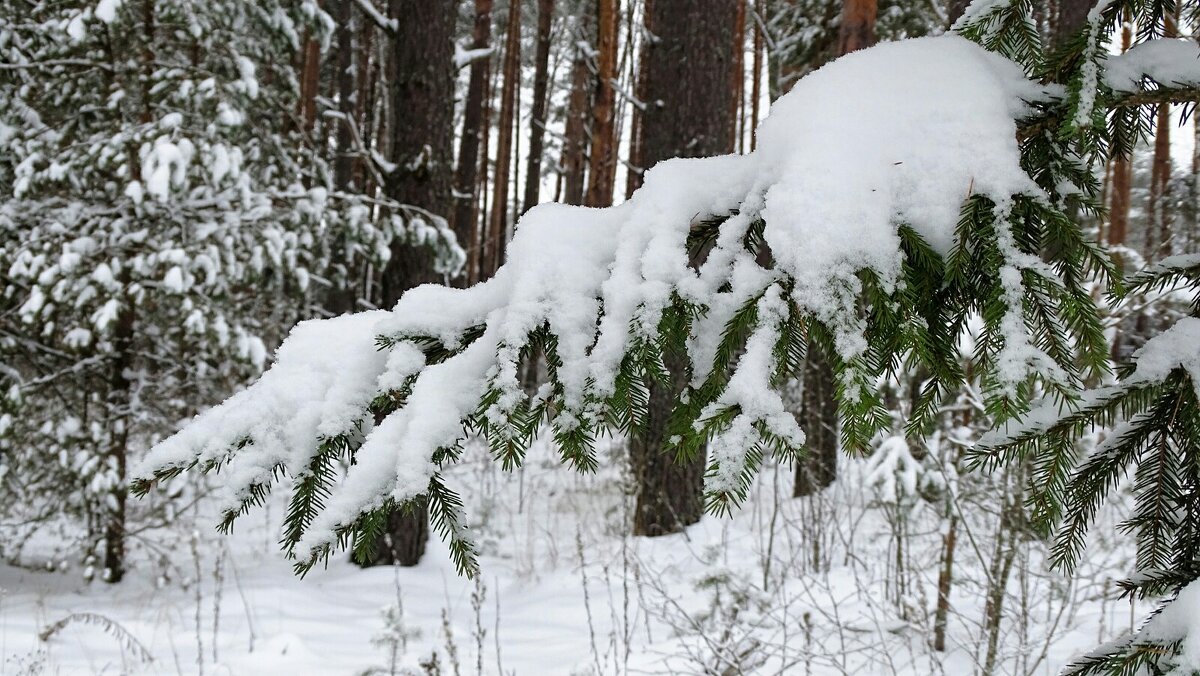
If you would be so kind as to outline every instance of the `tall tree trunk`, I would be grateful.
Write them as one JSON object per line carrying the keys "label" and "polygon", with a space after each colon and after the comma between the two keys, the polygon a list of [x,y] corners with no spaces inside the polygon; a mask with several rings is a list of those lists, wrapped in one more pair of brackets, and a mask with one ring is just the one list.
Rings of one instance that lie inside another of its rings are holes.
{"label": "tall tree trunk", "polygon": [[[336,154],[333,160],[334,170],[334,187],[340,191],[348,191],[354,179],[355,152],[352,129],[352,125],[357,126],[357,84],[356,80],[353,9],[353,0],[333,0],[333,11],[336,24],[337,64],[333,80],[341,119],[336,121],[334,134]],[[340,259],[335,262],[331,282],[324,304],[326,311],[336,315],[352,311],[355,305],[356,287],[356,274]],[[340,248],[347,244],[340,232],[334,243]]]}
{"label": "tall tree trunk", "polygon": [[971,0],[951,0],[947,9],[947,19],[946,28],[950,29],[965,12],[966,8],[971,4]]}
{"label": "tall tree trunk", "polygon": [[[484,116],[487,80],[492,60],[490,56],[471,62],[467,94],[464,106],[463,124],[454,184],[454,214],[452,225],[461,246],[467,251],[469,260],[477,260],[478,186],[479,153]],[[493,0],[474,0],[474,16],[472,50],[488,49],[490,40]],[[474,282],[473,266],[469,266],[464,275],[465,285]]]}
{"label": "tall tree trunk", "polygon": [[627,200],[642,185],[644,172],[646,168],[642,152],[642,132],[644,109],[648,105],[646,97],[646,85],[650,63],[649,50],[653,40],[653,27],[651,22],[654,0],[643,0],[642,30],[637,58],[636,79],[634,87],[634,96],[637,100],[632,111],[630,123],[630,146],[629,165],[626,176],[626,196]]}
{"label": "tall tree trunk", "polygon": [[731,111],[727,141],[725,151],[729,153],[738,152],[744,126],[744,120],[742,116],[742,109],[745,79],[744,48],[745,38],[746,5],[744,0],[736,4],[733,30],[731,60],[729,71],[729,90]]}
{"label": "tall tree trunk", "polygon": [[316,117],[316,101],[319,90],[320,60],[320,46],[317,40],[311,36],[311,30],[306,30],[302,50],[302,62],[299,100],[297,101],[299,117],[304,131],[311,134],[314,129]]}
{"label": "tall tree trunk", "polygon": [[[1156,111],[1156,127],[1150,186],[1147,205],[1146,232],[1146,256],[1148,261],[1156,261],[1170,255],[1171,241],[1171,221],[1164,200],[1171,173],[1170,138],[1170,104],[1158,104]],[[1168,16],[1165,21],[1164,38],[1169,39],[1176,37],[1176,24],[1172,17]]]}
{"label": "tall tree trunk", "polygon": [[[453,45],[456,4],[453,0],[390,0],[390,15],[398,21],[398,29],[393,42],[395,70],[391,88],[393,122],[390,128],[392,161],[397,168],[388,176],[387,195],[402,204],[415,206],[437,215],[447,215],[451,206],[454,72],[453,65]],[[374,555],[363,565],[394,564],[408,566],[417,565],[424,551],[428,528],[427,508],[423,504],[409,513],[394,513],[389,520],[389,533],[376,545]],[[405,290],[422,283],[440,281],[431,266],[431,254],[425,249],[400,241],[391,245],[392,256],[382,273],[381,292],[383,307],[391,307]]]}
{"label": "tall tree trunk", "polygon": [[520,75],[520,7],[518,3],[511,3],[508,14],[503,63],[503,79],[497,133],[496,167],[493,185],[492,205],[485,237],[482,278],[490,277],[499,267],[503,260],[506,231],[510,172],[512,164],[513,142],[513,125],[515,117],[516,97]]}
{"label": "tall tree trunk", "polygon": [[[113,362],[110,369],[107,408],[108,429],[108,446],[102,466],[114,475],[115,481],[106,491],[111,501],[106,500],[103,528],[103,580],[110,583],[119,583],[125,574],[125,537],[127,488],[127,454],[132,384],[128,376],[132,366],[135,311],[132,297],[127,295],[118,312],[112,337]],[[128,288],[131,282],[128,272],[122,274],[122,288]]]}
{"label": "tall tree trunk", "polygon": [[835,376],[828,358],[817,349],[810,347],[804,367],[801,412],[802,427],[805,431],[807,453],[796,465],[794,497],[814,495],[837,480],[839,441],[837,402],[835,396]]}
{"label": "tall tree trunk", "polygon": [[[693,0],[689,2],[655,1],[650,18],[656,37],[647,48],[646,100],[656,102],[644,112],[641,135],[641,156],[648,167],[666,158],[708,156],[725,152],[733,116],[732,106],[716,104],[730,99],[730,69],[733,56],[735,15],[742,0]],[[645,433],[631,440],[630,453],[638,488],[633,533],[652,536],[675,532],[699,519],[702,514],[702,486],[705,462],[704,454],[687,463],[677,463],[664,447],[665,428],[670,413],[686,383],[686,361],[682,355],[667,355],[668,367],[674,375],[670,388],[653,383],[650,388],[650,403]]]}
{"label": "tall tree trunk", "polygon": [[588,206],[602,207],[612,205],[616,162],[615,113],[615,97],[614,82],[617,76],[617,67],[619,16],[618,0],[597,0],[598,49],[596,86],[593,110],[592,138],[589,166],[588,186],[585,202]]}
{"label": "tall tree trunk", "polygon": [[539,201],[545,126],[547,117],[551,31],[555,5],[554,0],[538,0],[538,17],[533,98],[531,110],[530,137],[522,213],[536,205]]}
{"label": "tall tree trunk", "polygon": [[756,148],[757,128],[760,112],[760,101],[762,94],[761,86],[764,51],[764,38],[762,26],[764,19],[763,9],[764,5],[763,0],[754,0],[752,85],[751,91],[750,148],[752,153]]}
{"label": "tall tree trunk", "polygon": [[[836,481],[839,448],[835,374],[828,357],[819,350],[809,349],[804,369],[801,418],[807,438],[807,455],[796,464],[794,496],[800,497],[814,494]],[[838,41],[838,56],[871,46],[875,41],[876,0],[846,0],[843,6]]]}
{"label": "tall tree trunk", "polygon": [[591,119],[588,113],[594,91],[590,47],[594,33],[590,3],[585,3],[587,7],[576,17],[576,28],[574,58],[572,69],[572,87],[568,105],[562,163],[564,178],[563,201],[568,204],[583,204],[586,174],[591,136]]}
{"label": "tall tree trunk", "polygon": [[[1132,182],[1132,173],[1131,158],[1117,155],[1112,161],[1112,175],[1109,204],[1110,220],[1107,241],[1110,246],[1123,246],[1126,241],[1128,228]],[[1122,53],[1130,48],[1132,36],[1130,26],[1124,26],[1122,33]]]}
{"label": "tall tree trunk", "polygon": [[1057,16],[1053,23],[1052,35],[1053,39],[1053,45],[1056,49],[1064,44],[1074,35],[1081,30],[1086,22],[1088,13],[1095,4],[1097,0],[1059,0]]}
{"label": "tall tree trunk", "polygon": [[946,533],[943,539],[942,559],[937,584],[937,596],[934,625],[934,638],[933,645],[934,649],[940,652],[944,652],[946,648],[946,636],[950,606],[950,596],[953,580],[954,555],[957,542],[957,517],[952,511],[950,515]]}
{"label": "tall tree trunk", "polygon": [[873,45],[875,41],[875,26],[877,14],[877,0],[845,0],[842,8],[838,39],[837,50],[838,55],[844,55]]}

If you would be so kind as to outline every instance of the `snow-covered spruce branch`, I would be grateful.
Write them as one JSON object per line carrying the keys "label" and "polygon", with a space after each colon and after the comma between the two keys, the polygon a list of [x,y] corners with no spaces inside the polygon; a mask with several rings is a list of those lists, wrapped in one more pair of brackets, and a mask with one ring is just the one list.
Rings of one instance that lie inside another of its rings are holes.
{"label": "snow-covered spruce branch", "polygon": [[[629,202],[606,210],[543,204],[522,217],[504,266],[493,279],[466,290],[424,285],[407,293],[393,309],[300,324],[281,348],[275,365],[257,384],[201,416],[149,454],[135,491],[193,467],[225,475],[227,522],[263,499],[276,480],[293,482],[284,544],[303,572],[339,547],[365,548],[390,509],[425,498],[461,569],[473,570],[475,554],[461,524],[458,499],[440,480],[439,470],[459,457],[465,436],[481,433],[505,467],[518,465],[535,434],[550,429],[566,463],[584,471],[596,466],[592,440],[605,431],[636,434],[645,417],[647,380],[666,378],[665,353],[686,355],[691,385],[672,416],[670,443],[684,457],[708,441],[707,501],[716,513],[738,503],[765,452],[788,460],[802,450],[803,434],[783,406],[776,387],[797,368],[807,348],[824,351],[835,367],[844,448],[858,451],[889,421],[873,385],[904,360],[921,363],[931,375],[912,426],[924,426],[945,395],[967,379],[955,349],[973,317],[981,319],[972,372],[982,385],[989,414],[1002,421],[1023,413],[1036,387],[1071,398],[1082,371],[1102,371],[1107,354],[1087,282],[1109,273],[1110,262],[1064,213],[1065,206],[1094,209],[1095,179],[1060,135],[1038,134],[1018,139],[1018,125],[1038,124],[1040,116],[1063,116],[1061,91],[1029,82],[1016,64],[957,36],[882,45],[839,60],[802,80],[759,128],[760,149],[750,155],[666,161],[647,172],[645,185]],[[546,355],[550,381],[531,399],[520,388],[519,365],[535,349]],[[863,95],[852,109],[843,105],[847,82]],[[703,246],[708,253],[694,266],[691,255]]]}

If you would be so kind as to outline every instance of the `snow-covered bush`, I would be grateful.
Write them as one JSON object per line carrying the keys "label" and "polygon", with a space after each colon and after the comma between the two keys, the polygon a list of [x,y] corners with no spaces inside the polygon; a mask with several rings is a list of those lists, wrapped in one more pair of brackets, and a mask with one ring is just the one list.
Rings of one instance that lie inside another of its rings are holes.
{"label": "snow-covered bush", "polygon": [[1,509],[20,512],[19,524],[60,516],[81,524],[109,579],[120,578],[128,459],[208,402],[262,371],[280,329],[311,313],[313,279],[323,275],[334,245],[341,264],[352,242],[363,255],[380,258],[394,234],[407,235],[400,210],[382,226],[362,198],[332,193],[325,169],[291,117],[298,94],[294,62],[302,33],[327,37],[332,24],[313,2],[230,0],[210,3],[107,0],[103,2],[0,3],[0,209],[0,263],[4,292],[0,304],[0,354],[4,395],[0,434]]}

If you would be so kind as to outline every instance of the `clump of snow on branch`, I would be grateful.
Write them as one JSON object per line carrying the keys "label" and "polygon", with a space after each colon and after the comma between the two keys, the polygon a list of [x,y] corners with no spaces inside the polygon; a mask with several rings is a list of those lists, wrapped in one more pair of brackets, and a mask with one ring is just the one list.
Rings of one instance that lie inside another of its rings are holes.
{"label": "clump of snow on branch", "polygon": [[[951,248],[963,199],[981,193],[999,204],[1016,195],[1043,194],[1021,168],[1015,120],[1027,113],[1027,102],[1047,98],[1043,89],[1025,79],[1019,66],[955,35],[886,44],[843,57],[802,80],[776,104],[758,132],[759,150],[748,155],[668,160],[647,171],[644,186],[626,203],[606,210],[542,204],[522,217],[497,276],[468,290],[423,285],[405,294],[390,312],[305,324],[298,332],[305,349],[285,347],[271,372],[239,397],[237,404],[215,408],[151,453],[141,472],[185,465],[238,433],[252,441],[240,453],[258,453],[258,437],[272,437],[269,453],[297,468],[316,452],[318,421],[330,422],[322,407],[338,410],[339,423],[362,419],[364,439],[344,480],[297,550],[314,552],[334,541],[333,532],[390,497],[401,503],[422,493],[437,470],[432,454],[464,437],[464,423],[488,391],[501,393],[483,416],[500,421],[520,402],[519,353],[533,331],[546,327],[556,342],[558,387],[554,422],[559,429],[602,425],[605,401],[613,394],[623,360],[638,341],[655,341],[662,313],[677,298],[705,310],[692,324],[688,345],[694,386],[710,373],[722,331],[738,309],[759,298],[760,322],[719,403],[741,407],[740,422],[712,445],[722,470],[710,479],[710,488],[727,484],[750,449],[747,427],[759,423],[793,443],[803,438],[794,421],[785,421],[778,398],[752,390],[770,388],[773,339],[788,303],[830,327],[842,359],[860,358],[867,345],[858,311],[859,270],[870,270],[887,289],[897,286],[903,256],[897,228],[909,225],[939,252]],[[412,382],[405,405],[376,425],[352,412],[354,401],[365,405],[368,390],[346,385],[334,396],[333,379],[376,385],[382,376],[389,387]],[[686,241],[695,224],[725,218],[712,249],[698,269],[692,266]],[[456,354],[428,367],[413,356],[417,338],[432,338]],[[760,221],[775,261],[765,268],[744,244],[745,235]],[[311,394],[280,393],[302,387],[291,375],[312,369],[328,381]],[[355,365],[339,373],[327,370],[334,352]],[[375,356],[369,340],[378,333],[394,346]],[[308,422],[293,422],[298,409],[309,407]],[[217,435],[235,419],[239,426]]]}
{"label": "clump of snow on branch", "polygon": [[1149,78],[1159,84],[1168,86],[1191,87],[1200,86],[1200,45],[1190,39],[1158,39],[1139,43],[1123,54],[1111,56],[1107,59],[1103,82],[1116,92],[1137,92],[1142,90],[1144,78]]}

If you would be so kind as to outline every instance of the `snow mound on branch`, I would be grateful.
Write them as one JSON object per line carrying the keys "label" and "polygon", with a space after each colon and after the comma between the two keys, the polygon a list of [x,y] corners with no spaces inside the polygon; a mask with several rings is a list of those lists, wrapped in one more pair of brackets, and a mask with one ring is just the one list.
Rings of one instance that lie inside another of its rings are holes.
{"label": "snow mound on branch", "polygon": [[[489,389],[501,394],[483,415],[499,423],[522,400],[518,353],[532,331],[547,325],[557,342],[560,429],[598,423],[625,356],[636,341],[655,340],[662,312],[676,296],[705,308],[688,339],[695,386],[709,374],[723,329],[739,308],[762,296],[767,322],[756,332],[755,349],[739,362],[721,404],[740,406],[744,412],[718,453],[728,466],[714,475],[716,484],[730,484],[752,427],[761,422],[785,439],[803,439],[774,398],[751,395],[772,390],[768,347],[779,329],[782,284],[765,296],[774,283],[793,279],[792,301],[833,328],[841,356],[853,359],[866,347],[858,312],[856,270],[871,268],[887,286],[895,284],[902,256],[897,228],[907,223],[939,251],[950,249],[962,200],[976,192],[1004,202],[1014,194],[1041,194],[1021,168],[1014,120],[1026,111],[1026,102],[1046,95],[1024,78],[1019,67],[956,35],[886,44],[839,59],[802,80],[776,104],[759,131],[759,151],[747,155],[668,160],[647,171],[643,187],[622,205],[601,210],[552,204],[535,207],[520,219],[504,265],[492,279],[466,290],[427,285],[407,292],[390,312],[302,324],[280,352],[277,365],[249,390],[197,419],[190,427],[153,450],[144,471],[185,463],[191,454],[210,455],[244,437],[255,439],[239,456],[266,454],[267,460],[244,461],[260,471],[281,457],[297,468],[316,451],[319,435],[352,419],[378,384],[387,389],[416,376],[406,405],[368,431],[355,463],[296,551],[331,544],[334,530],[391,497],[401,502],[422,493],[436,470],[431,455],[464,436],[463,423]],[[476,326],[483,332],[466,348],[437,365],[425,366],[410,338],[427,335],[456,350]],[[721,218],[717,239],[699,268],[691,266],[686,238],[698,223]],[[765,268],[742,242],[760,219],[776,264]],[[375,353],[374,332],[395,339],[392,356]]]}
{"label": "snow mound on branch", "polygon": [[[275,466],[282,464],[293,477],[304,472],[319,440],[353,431],[377,390],[377,379],[388,360],[388,354],[375,349],[376,325],[387,313],[383,311],[372,311],[330,319],[305,321],[294,328],[277,352],[275,363],[254,385],[197,416],[181,431],[156,446],[135,476],[145,476],[155,469],[183,468],[198,460],[201,464],[225,459],[231,449],[248,438],[253,443],[234,455],[222,473],[227,479],[222,484],[232,489],[227,506],[235,506],[247,485],[268,481]],[[368,430],[370,419],[363,421]]]}
{"label": "snow mound on branch", "polygon": [[841,331],[838,348],[849,357],[867,347],[855,333],[838,295],[842,284],[857,288],[854,272],[866,266],[880,273],[886,287],[896,280],[902,258],[896,225],[909,223],[934,249],[944,254],[951,248],[963,200],[976,193],[1004,199],[1014,194],[1040,192],[1021,168],[1014,119],[1027,112],[1026,101],[1045,97],[1013,63],[960,37],[947,36],[886,44],[846,56],[800,80],[791,94],[779,100],[758,131],[764,170],[775,175],[766,194],[766,238],[780,268],[797,280],[795,299]]}
{"label": "snow mound on branch", "polygon": [[1172,670],[1166,673],[1183,675],[1193,673],[1200,669],[1200,581],[1193,581],[1181,590],[1176,598],[1167,604],[1162,612],[1150,619],[1138,633],[1138,638],[1153,642],[1168,643],[1181,640],[1180,652],[1172,665]]}
{"label": "snow mound on branch", "polygon": [[1161,85],[1168,86],[1195,87],[1200,86],[1200,45],[1190,39],[1157,39],[1140,43],[1123,54],[1111,56],[1106,61],[1104,83],[1114,90],[1121,92],[1136,92],[1141,90],[1144,77],[1148,77]]}
{"label": "snow mound on branch", "polygon": [[1186,317],[1180,319],[1171,327],[1148,341],[1133,354],[1136,364],[1136,371],[1125,381],[1135,383],[1147,383],[1165,380],[1173,369],[1181,368],[1186,371],[1200,398],[1200,318]]}

